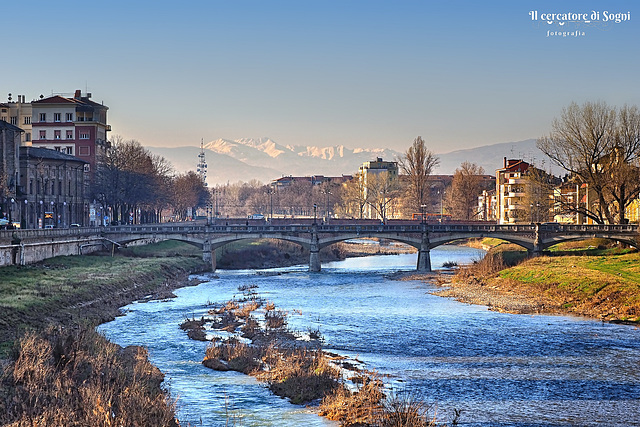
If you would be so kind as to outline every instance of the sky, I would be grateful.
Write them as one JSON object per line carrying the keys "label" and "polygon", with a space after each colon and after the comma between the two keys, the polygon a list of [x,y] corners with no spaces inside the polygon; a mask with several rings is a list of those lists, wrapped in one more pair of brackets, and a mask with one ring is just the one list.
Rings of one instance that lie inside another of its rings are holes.
{"label": "sky", "polygon": [[[436,153],[540,137],[548,133],[552,122],[570,102],[603,101],[613,106],[640,105],[640,1],[576,1],[476,1],[279,0],[102,1],[34,0],[2,3],[3,45],[1,56],[0,101],[5,101],[8,93],[26,95],[27,101],[56,93],[72,94],[77,88],[92,93],[92,100],[108,105],[112,137],[117,135],[156,147],[198,146],[204,140],[268,137],[280,144],[405,149],[420,135]],[[552,13],[589,14],[574,22],[542,21]],[[616,12],[627,19],[618,23],[609,19]]]}

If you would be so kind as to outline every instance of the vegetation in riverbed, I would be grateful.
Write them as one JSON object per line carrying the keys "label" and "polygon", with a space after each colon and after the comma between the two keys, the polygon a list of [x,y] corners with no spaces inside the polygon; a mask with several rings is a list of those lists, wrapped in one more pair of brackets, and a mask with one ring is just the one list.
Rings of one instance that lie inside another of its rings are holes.
{"label": "vegetation in riverbed", "polygon": [[289,330],[287,326],[288,313],[275,307],[274,303],[265,301],[255,293],[255,286],[240,287],[244,297],[218,305],[209,311],[210,316],[199,320],[187,319],[180,327],[187,331],[203,329],[204,324],[211,323],[212,329],[235,333],[232,337],[224,339],[214,338],[206,351],[203,364],[211,369],[224,371],[232,370],[255,376],[266,384],[274,394],[288,398],[292,403],[299,404],[321,400],[320,414],[347,426],[433,426],[442,425],[427,416],[430,408],[422,400],[404,397],[387,391],[378,374],[360,370],[343,357],[322,351],[320,330],[311,330],[301,341],[301,333]]}

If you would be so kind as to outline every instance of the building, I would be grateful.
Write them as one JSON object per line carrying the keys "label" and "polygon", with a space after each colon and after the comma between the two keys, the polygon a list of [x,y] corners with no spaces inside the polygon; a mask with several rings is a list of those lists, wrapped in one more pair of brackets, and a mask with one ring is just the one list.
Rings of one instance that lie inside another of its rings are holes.
{"label": "building", "polygon": [[19,172],[19,151],[21,136],[23,132],[20,128],[5,121],[0,120],[0,219],[4,219],[10,222],[14,220],[13,216],[18,187]]}
{"label": "building", "polygon": [[542,179],[548,180],[552,178],[543,171],[534,167],[521,159],[509,159],[505,157],[503,161],[503,168],[496,170],[496,219],[499,224],[511,224],[541,222],[549,222],[553,209],[553,192],[541,184]]}
{"label": "building", "polygon": [[61,95],[55,95],[32,102],[32,146],[40,148],[48,148],[69,155],[78,157],[84,161],[88,171],[94,171],[97,159],[109,146],[107,134],[111,129],[107,122],[107,107],[91,100],[91,93],[83,94],[77,89],[72,97],[65,97]]}
{"label": "building", "polygon": [[483,190],[481,194],[478,197],[478,212],[477,219],[481,221],[496,221],[496,190],[494,189],[492,190]]}
{"label": "building", "polygon": [[325,183],[340,185],[352,179],[352,175],[343,175],[340,177],[327,177],[323,175],[312,175],[303,177],[285,176],[272,181],[271,186],[276,189],[285,188],[290,186],[294,183],[306,183],[312,186],[316,186]]}
{"label": "building", "polygon": [[[368,219],[379,219],[383,221],[387,219],[395,219],[401,217],[401,209],[398,203],[398,199],[393,196],[393,185],[398,182],[398,162],[390,161],[384,161],[382,158],[378,158],[374,161],[364,162],[359,168],[359,179],[362,179],[364,190],[364,198],[371,201],[365,207],[364,217]],[[383,178],[389,185],[380,185],[380,178]],[[375,189],[371,186],[380,187]]]}
{"label": "building", "polygon": [[72,224],[87,225],[89,209],[86,186],[87,181],[85,169],[88,162],[79,158],[53,150],[35,147],[23,147],[20,150],[19,184],[13,209],[14,221],[19,219],[22,228],[68,227]]}
{"label": "building", "polygon": [[24,131],[21,135],[21,145],[31,145],[32,129],[31,123],[32,117],[32,108],[31,103],[25,102],[25,95],[18,95],[18,102],[13,101],[11,94],[9,94],[8,101],[7,103],[0,103],[0,120],[11,124],[18,127]]}

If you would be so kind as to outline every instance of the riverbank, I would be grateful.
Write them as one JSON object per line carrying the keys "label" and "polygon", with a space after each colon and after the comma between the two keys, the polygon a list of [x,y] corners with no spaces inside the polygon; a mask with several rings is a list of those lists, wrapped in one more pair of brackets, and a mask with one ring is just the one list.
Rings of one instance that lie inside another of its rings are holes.
{"label": "riverbank", "polygon": [[[272,239],[263,239],[257,241],[232,243],[224,246],[216,251],[216,264],[219,269],[261,269],[309,264],[309,252],[298,245],[284,241]],[[338,261],[350,257],[407,253],[415,252],[415,249],[407,245],[397,244],[382,240],[363,240],[359,242],[342,242],[334,244],[320,251],[320,262]]]}
{"label": "riverbank", "polygon": [[154,256],[130,250],[127,256],[98,253],[90,255],[53,258],[34,265],[5,267],[0,269],[0,425],[40,425],[47,426],[70,425],[143,425],[176,426],[174,402],[161,387],[164,375],[148,361],[146,349],[135,346],[123,348],[109,342],[94,331],[94,327],[119,315],[121,307],[136,300],[171,297],[173,289],[193,284],[188,278],[191,273],[206,270],[209,266],[200,257],[176,255],[173,245],[159,245]]}
{"label": "riverbank", "polygon": [[[601,242],[587,242],[581,246],[571,245],[561,246],[542,256],[527,258],[525,253],[512,245],[492,249],[483,261],[444,274],[425,276],[421,279],[435,282],[445,288],[435,293],[441,296],[454,298],[462,302],[489,306],[491,310],[522,314],[564,314],[588,317],[608,322],[640,324],[640,254],[635,250],[620,248]],[[516,261],[508,262],[503,261],[516,258]]]}

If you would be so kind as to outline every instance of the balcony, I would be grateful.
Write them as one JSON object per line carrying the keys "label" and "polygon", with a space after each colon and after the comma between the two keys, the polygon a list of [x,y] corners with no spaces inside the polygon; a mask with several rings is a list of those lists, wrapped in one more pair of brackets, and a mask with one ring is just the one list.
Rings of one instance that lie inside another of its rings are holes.
{"label": "balcony", "polygon": [[527,184],[528,182],[528,180],[524,178],[511,178],[508,180],[508,184],[512,185],[519,184]]}

